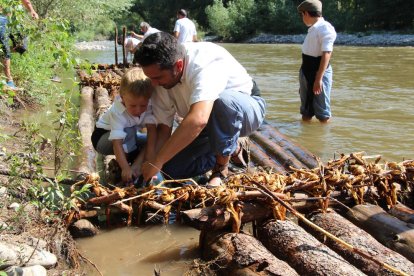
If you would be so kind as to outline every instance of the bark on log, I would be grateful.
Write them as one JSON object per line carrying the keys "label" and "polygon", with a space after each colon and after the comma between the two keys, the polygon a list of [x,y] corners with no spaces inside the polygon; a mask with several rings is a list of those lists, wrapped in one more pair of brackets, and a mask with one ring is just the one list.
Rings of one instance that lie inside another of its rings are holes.
{"label": "bark on log", "polygon": [[295,156],[292,155],[277,144],[261,133],[257,131],[249,136],[252,140],[262,147],[266,153],[278,162],[288,171],[290,166],[297,168],[302,168],[306,166],[298,161]]}
{"label": "bark on log", "polygon": [[[322,214],[320,213],[311,216],[311,221],[337,237],[350,244],[356,248],[371,255],[374,258],[410,275],[414,275],[414,264],[401,255],[384,246],[369,234],[356,226],[335,212]],[[326,239],[326,244],[345,259],[368,275],[398,275],[370,260],[362,257],[358,254],[346,249],[338,243],[330,239]],[[313,230],[306,226],[305,228],[321,241],[325,241],[325,236],[319,232]]]}
{"label": "bark on log", "polygon": [[[232,218],[230,213],[224,210],[225,208],[221,206],[212,206],[212,207],[193,209],[181,212],[181,217],[184,223],[189,225],[197,229],[202,230],[215,230],[222,229],[228,227],[232,225]],[[250,222],[254,220],[260,220],[268,218],[272,215],[272,210],[267,206],[263,204],[255,203],[245,203],[242,211],[241,222],[244,223]]]}
{"label": "bark on log", "polygon": [[255,164],[264,167],[274,168],[272,170],[278,173],[282,173],[286,172],[285,168],[274,160],[269,156],[258,146],[253,142],[250,145],[250,155],[252,160]]}
{"label": "bark on log", "polygon": [[314,154],[309,151],[301,146],[293,143],[290,139],[281,133],[269,124],[265,123],[258,129],[262,134],[271,138],[274,142],[278,144],[285,150],[289,152],[294,155],[297,159],[311,169],[318,167],[318,163],[316,159]]}
{"label": "bark on log", "polygon": [[296,224],[290,221],[269,221],[258,227],[258,238],[276,257],[287,262],[292,267],[301,275],[347,275],[351,276],[366,275],[350,264],[336,253],[321,243]]}
{"label": "bark on log", "polygon": [[286,276],[293,275],[298,275],[296,271],[283,261],[279,260],[274,256],[258,241],[252,236],[245,234],[208,232],[210,233],[203,232],[200,236],[201,253],[203,258],[213,262],[212,268],[217,271],[217,275],[282,275]]}
{"label": "bark on log", "polygon": [[[184,223],[189,225],[199,230],[216,230],[231,227],[232,223],[231,215],[224,207],[218,205],[209,207],[192,209],[181,212],[181,217]],[[247,223],[253,221],[261,221],[272,217],[273,213],[270,207],[263,202],[245,202],[243,206],[241,219],[242,223]],[[307,201],[303,200],[309,197],[305,194],[301,193],[295,193],[291,200],[291,204],[294,209],[300,212],[308,212],[320,208],[318,201]],[[329,200],[330,205],[337,205],[336,201]],[[263,196],[257,195],[256,200],[260,198],[267,199]],[[249,198],[255,194],[251,193],[245,198]],[[238,195],[239,200],[244,196]]]}
{"label": "bark on log", "polygon": [[359,227],[363,229],[369,233],[381,243],[404,256],[412,262],[414,262],[414,229],[410,228],[406,223],[388,214],[381,208],[375,205],[357,205],[352,208],[352,211],[346,212],[346,217]]}
{"label": "bark on log", "polygon": [[96,113],[96,118],[100,118],[101,115],[107,111],[111,104],[111,100],[109,96],[108,90],[102,87],[98,87],[95,92],[95,99],[96,105],[95,103]]}
{"label": "bark on log", "polygon": [[122,199],[124,195],[122,195],[118,192],[115,192],[108,195],[101,196],[99,197],[95,197],[88,200],[88,204],[89,203],[93,205],[106,204],[110,204],[115,202],[120,199]]}
{"label": "bark on log", "polygon": [[410,224],[409,226],[412,228],[414,228],[414,210],[408,207],[401,203],[399,203],[391,207],[391,208],[388,212],[388,213],[401,220]]}
{"label": "bark on log", "polygon": [[91,140],[91,136],[94,129],[94,124],[95,120],[94,116],[93,99],[93,89],[87,86],[82,88],[80,97],[80,101],[79,120],[78,125],[81,137],[82,143],[82,148],[80,152],[79,161],[79,165],[77,170],[81,172],[81,174],[90,174],[96,172],[96,153],[93,147]]}

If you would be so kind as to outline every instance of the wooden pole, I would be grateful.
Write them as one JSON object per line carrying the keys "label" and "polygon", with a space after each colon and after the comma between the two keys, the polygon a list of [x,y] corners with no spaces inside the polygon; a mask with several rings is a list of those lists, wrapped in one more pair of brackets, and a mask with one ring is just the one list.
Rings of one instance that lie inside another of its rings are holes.
{"label": "wooden pole", "polygon": [[115,66],[119,65],[118,64],[118,53],[117,49],[118,45],[118,30],[116,26],[115,29]]}
{"label": "wooden pole", "polygon": [[78,170],[83,174],[90,174],[96,172],[96,153],[93,147],[91,140],[91,136],[94,129],[95,123],[93,101],[94,92],[93,88],[87,86],[82,88],[81,92],[80,101],[80,105],[79,118],[78,125],[81,137],[82,143],[82,148],[80,153]]}
{"label": "wooden pole", "polygon": [[123,60],[124,68],[128,67],[127,66],[127,59],[125,46],[126,32],[126,28],[124,25],[123,29],[123,33],[122,38],[123,39],[122,46]]}

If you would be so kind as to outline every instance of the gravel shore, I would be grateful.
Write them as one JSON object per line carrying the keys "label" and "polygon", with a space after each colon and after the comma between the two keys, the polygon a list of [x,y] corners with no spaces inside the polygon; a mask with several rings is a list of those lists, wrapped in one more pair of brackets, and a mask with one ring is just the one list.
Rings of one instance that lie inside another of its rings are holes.
{"label": "gravel shore", "polygon": [[[414,46],[414,34],[372,34],[368,35],[364,34],[348,34],[338,33],[335,45],[374,46]],[[294,35],[281,35],[263,34],[259,35],[244,42],[247,43],[266,43],[271,44],[275,43],[286,44],[300,44],[304,41],[306,34]]]}

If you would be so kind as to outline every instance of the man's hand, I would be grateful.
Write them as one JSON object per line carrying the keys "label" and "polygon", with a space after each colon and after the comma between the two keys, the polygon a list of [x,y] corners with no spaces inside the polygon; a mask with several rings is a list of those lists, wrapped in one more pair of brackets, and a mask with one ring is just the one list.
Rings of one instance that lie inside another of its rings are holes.
{"label": "man's hand", "polygon": [[155,161],[153,162],[147,161],[146,163],[145,161],[142,167],[142,173],[145,181],[148,181],[159,172],[163,165],[164,164],[159,163],[158,165]]}

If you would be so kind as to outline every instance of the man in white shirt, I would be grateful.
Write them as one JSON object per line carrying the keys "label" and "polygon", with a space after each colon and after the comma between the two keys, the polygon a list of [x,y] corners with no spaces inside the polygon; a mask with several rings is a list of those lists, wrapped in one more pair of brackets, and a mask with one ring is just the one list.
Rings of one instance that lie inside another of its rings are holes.
{"label": "man in white shirt", "polygon": [[[247,136],[257,129],[264,120],[265,110],[265,101],[257,93],[257,87],[243,66],[226,50],[220,46],[209,42],[189,43],[180,44],[171,34],[161,32],[148,36],[136,53],[136,58],[145,73],[151,80],[156,89],[152,97],[153,111],[157,124],[156,158],[143,164],[143,171],[144,179],[148,180],[160,170],[167,176],[174,178],[187,178],[202,174],[212,169],[212,175],[209,184],[215,186],[221,184],[221,179],[228,176],[228,164],[231,157],[236,157],[241,149],[237,138]],[[173,122],[176,113],[184,119],[172,134]]]}
{"label": "man in white shirt", "polygon": [[187,17],[187,13],[184,9],[180,9],[177,13],[177,18],[178,18],[175,24],[174,31],[174,35],[178,40],[179,43],[192,42],[196,42],[197,40],[197,34],[195,24]]}
{"label": "man in white shirt", "polygon": [[327,123],[331,117],[330,96],[331,92],[333,71],[330,62],[333,49],[333,45],[336,38],[336,32],[333,26],[322,17],[322,3],[318,0],[305,0],[299,5],[297,9],[300,14],[305,25],[309,27],[308,33],[302,46],[302,63],[299,78],[300,87],[299,92],[301,100],[300,113],[301,111],[303,121],[310,121],[314,115],[321,123]]}

